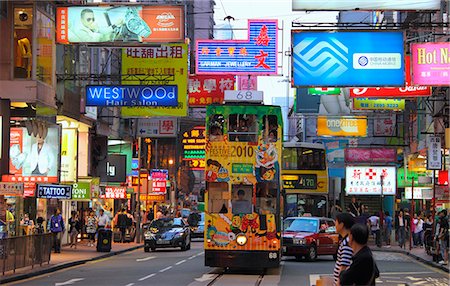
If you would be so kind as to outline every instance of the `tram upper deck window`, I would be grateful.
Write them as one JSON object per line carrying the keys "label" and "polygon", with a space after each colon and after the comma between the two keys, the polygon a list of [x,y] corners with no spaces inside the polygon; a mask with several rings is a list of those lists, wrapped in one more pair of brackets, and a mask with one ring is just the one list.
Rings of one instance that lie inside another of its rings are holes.
{"label": "tram upper deck window", "polygon": [[285,148],[283,151],[283,165],[285,170],[326,170],[325,155],[325,150],[321,149],[301,148]]}
{"label": "tram upper deck window", "polygon": [[210,213],[228,213],[228,204],[230,199],[230,195],[228,189],[228,184],[224,182],[209,182],[207,186],[208,192],[208,204],[207,208]]}
{"label": "tram upper deck window", "polygon": [[265,115],[264,117],[263,115],[262,127],[262,131],[263,137],[265,142],[275,142],[279,139],[278,136],[278,123],[277,116],[273,115]]}
{"label": "tram upper deck window", "polygon": [[257,142],[258,132],[258,124],[256,115],[246,114],[230,114],[229,119],[228,133],[229,135],[229,141],[248,142]]}
{"label": "tram upper deck window", "polygon": [[224,122],[224,116],[220,114],[215,114],[209,117],[209,140],[212,141],[223,141],[223,136]]}

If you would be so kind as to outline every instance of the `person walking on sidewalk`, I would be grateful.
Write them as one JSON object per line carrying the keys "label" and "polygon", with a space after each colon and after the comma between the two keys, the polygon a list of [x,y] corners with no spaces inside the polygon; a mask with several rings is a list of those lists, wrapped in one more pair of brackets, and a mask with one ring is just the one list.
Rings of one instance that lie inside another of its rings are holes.
{"label": "person walking on sidewalk", "polygon": [[367,222],[370,227],[371,233],[373,235],[375,235],[375,241],[377,246],[380,247],[382,246],[380,231],[380,220],[376,212],[368,219],[368,221]]}
{"label": "person walking on sidewalk", "polygon": [[87,216],[86,225],[86,231],[88,235],[88,246],[90,247],[94,246],[95,240],[95,236],[97,229],[97,219],[94,214],[94,211],[91,210],[88,217]]}
{"label": "person walking on sidewalk", "polygon": [[347,269],[350,265],[353,254],[353,251],[350,245],[348,236],[351,228],[354,224],[355,220],[352,214],[348,213],[338,213],[335,220],[336,231],[342,238],[339,245],[337,253],[337,258],[335,263],[334,272],[334,285],[339,286],[339,277],[342,271]]}
{"label": "person walking on sidewalk", "polygon": [[118,212],[114,220],[114,225],[118,227],[121,233],[121,238],[120,242],[124,242],[126,232],[128,223],[128,217],[125,208],[122,208],[121,212]]}
{"label": "person walking on sidewalk", "polygon": [[384,240],[386,244],[386,247],[391,247],[391,242],[392,224],[392,218],[390,215],[389,211],[385,211],[384,224],[383,226],[384,230]]}
{"label": "person walking on sidewalk", "polygon": [[375,285],[375,281],[379,276],[379,271],[370,249],[367,245],[369,234],[369,230],[366,224],[354,224],[350,231],[349,240],[353,253],[352,262],[348,269],[344,270],[340,275],[340,285]]}
{"label": "person walking on sidewalk", "polygon": [[81,225],[79,221],[77,211],[72,211],[71,213],[71,217],[68,222],[69,226],[70,244],[70,248],[74,247],[76,250],[77,246],[77,237],[81,230]]}
{"label": "person walking on sidewalk", "polygon": [[438,262],[442,265],[446,265],[448,264],[448,260],[449,238],[449,226],[447,214],[447,210],[445,209],[441,211],[440,220],[440,228],[438,237],[439,241],[439,246],[442,259],[442,260]]}
{"label": "person walking on sidewalk", "polygon": [[53,235],[53,246],[55,253],[60,253],[61,251],[61,240],[62,234],[65,230],[64,221],[62,217],[60,209],[56,208],[54,212],[49,221],[49,227],[50,231]]}
{"label": "person walking on sidewalk", "polygon": [[423,233],[423,221],[421,217],[421,213],[419,211],[419,213],[414,215],[413,226],[414,224],[414,245],[417,246],[423,247],[422,237]]}
{"label": "person walking on sidewalk", "polygon": [[399,214],[396,216],[395,226],[398,239],[398,241],[400,248],[404,248],[405,247],[406,231],[406,221],[403,215],[403,210],[401,210],[397,213]]}
{"label": "person walking on sidewalk", "polygon": [[98,225],[98,229],[105,228],[110,224],[110,220],[108,215],[107,215],[103,209],[100,209],[99,212],[98,219],[97,217]]}

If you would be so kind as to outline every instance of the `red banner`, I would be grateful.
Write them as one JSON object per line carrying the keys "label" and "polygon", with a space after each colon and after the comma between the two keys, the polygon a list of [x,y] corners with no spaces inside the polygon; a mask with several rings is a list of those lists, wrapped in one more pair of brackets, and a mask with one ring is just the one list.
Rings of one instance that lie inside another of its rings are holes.
{"label": "red banner", "polygon": [[391,87],[379,88],[381,87],[373,88],[350,88],[350,97],[356,97],[360,98],[375,97],[379,98],[388,97],[401,97],[399,98],[408,97],[412,97],[431,96],[431,88],[424,86],[412,86],[411,83],[410,60],[410,56],[405,56],[405,63],[406,79],[405,86],[399,88],[395,87],[389,88]]}
{"label": "red banner", "polygon": [[390,148],[345,148],[345,161],[348,163],[379,162],[397,162],[397,153],[396,149]]}
{"label": "red banner", "polygon": [[234,90],[235,82],[235,77],[232,75],[190,75],[189,78],[188,88],[189,92],[189,106],[193,107],[196,106],[205,106],[210,104],[217,103],[221,104],[224,99],[224,90]]}
{"label": "red banner", "polygon": [[100,194],[100,198],[113,199],[125,199],[127,198],[126,193],[126,187],[114,186],[106,186],[104,189],[104,193],[102,194]]}

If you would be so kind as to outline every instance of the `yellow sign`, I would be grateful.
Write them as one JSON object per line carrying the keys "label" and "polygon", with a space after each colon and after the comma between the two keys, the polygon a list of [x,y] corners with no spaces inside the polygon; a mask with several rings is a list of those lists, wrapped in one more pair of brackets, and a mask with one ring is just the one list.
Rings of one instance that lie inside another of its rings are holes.
{"label": "yellow sign", "polygon": [[60,174],[61,182],[76,182],[77,166],[77,129],[72,129],[62,128],[61,151],[61,172]]}
{"label": "yellow sign", "polygon": [[335,116],[318,116],[317,123],[317,136],[334,136],[363,137],[367,136],[367,116],[341,116],[343,117]]}
{"label": "yellow sign", "polygon": [[187,116],[187,84],[189,71],[187,63],[188,61],[188,50],[186,44],[163,44],[158,47],[126,48],[122,49],[122,84],[127,85],[137,84],[142,85],[177,85],[178,89],[178,106],[172,107],[122,107],[122,117],[141,117],[164,116]]}
{"label": "yellow sign", "polygon": [[405,99],[381,99],[361,98],[354,98],[353,101],[353,109],[358,110],[404,110],[405,108]]}

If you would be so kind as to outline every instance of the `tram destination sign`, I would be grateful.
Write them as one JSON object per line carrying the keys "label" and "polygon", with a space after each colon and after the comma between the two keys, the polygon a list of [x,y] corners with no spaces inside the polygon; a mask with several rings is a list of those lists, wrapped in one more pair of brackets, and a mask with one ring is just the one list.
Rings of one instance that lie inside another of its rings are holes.
{"label": "tram destination sign", "polygon": [[107,85],[101,85],[95,86],[91,85],[86,87],[86,106],[133,106],[152,107],[161,106],[166,107],[178,105],[178,85]]}
{"label": "tram destination sign", "polygon": [[38,184],[37,189],[37,198],[58,199],[71,199],[72,195],[72,186],[70,185],[56,185]]}
{"label": "tram destination sign", "polygon": [[297,174],[295,175],[284,175],[282,176],[283,182],[283,188],[286,189],[317,189],[317,175],[313,174]]}

